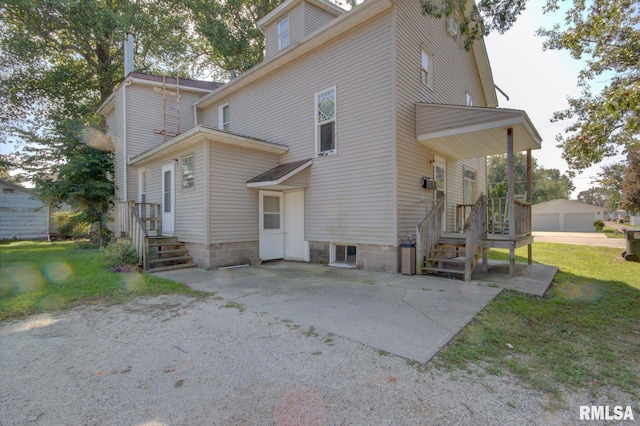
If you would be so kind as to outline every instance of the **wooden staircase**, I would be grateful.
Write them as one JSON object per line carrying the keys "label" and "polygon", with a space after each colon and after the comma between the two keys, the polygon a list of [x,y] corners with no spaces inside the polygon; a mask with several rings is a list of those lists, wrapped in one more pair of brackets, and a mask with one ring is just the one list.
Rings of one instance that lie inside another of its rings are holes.
{"label": "wooden staircase", "polygon": [[149,272],[157,272],[185,268],[191,268],[196,266],[193,262],[192,257],[188,255],[185,245],[174,237],[166,237],[159,236],[155,237],[149,237],[148,268]]}
{"label": "wooden staircase", "polygon": [[424,262],[421,269],[422,274],[435,274],[464,279],[465,275],[466,238],[464,234],[443,234],[440,237],[434,249],[430,251],[429,256],[424,258]]}

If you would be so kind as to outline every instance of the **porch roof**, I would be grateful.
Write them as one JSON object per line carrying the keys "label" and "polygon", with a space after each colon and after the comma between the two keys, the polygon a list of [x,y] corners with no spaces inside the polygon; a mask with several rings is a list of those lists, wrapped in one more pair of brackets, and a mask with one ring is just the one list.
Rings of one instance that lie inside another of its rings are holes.
{"label": "porch roof", "polygon": [[234,133],[228,132],[202,125],[199,125],[171,139],[128,160],[129,165],[141,164],[160,155],[178,152],[184,147],[198,142],[209,141],[218,142],[275,154],[285,154],[288,150],[287,146],[266,141]]}
{"label": "porch roof", "polygon": [[275,189],[291,189],[299,187],[295,185],[288,185],[284,184],[286,181],[313,164],[311,159],[306,159],[277,166],[253,178],[246,183],[248,188]]}
{"label": "porch roof", "polygon": [[458,160],[506,153],[507,147],[507,128],[513,128],[514,151],[518,152],[526,150],[540,149],[542,139],[528,117],[525,111],[520,110],[419,103],[416,106],[416,133],[418,142],[422,143],[447,156]]}

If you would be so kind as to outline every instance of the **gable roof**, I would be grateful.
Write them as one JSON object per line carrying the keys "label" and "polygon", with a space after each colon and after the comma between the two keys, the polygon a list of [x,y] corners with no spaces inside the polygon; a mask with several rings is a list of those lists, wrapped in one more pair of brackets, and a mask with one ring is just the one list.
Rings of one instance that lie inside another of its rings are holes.
{"label": "gable roof", "polygon": [[336,5],[325,0],[285,0],[257,22],[257,26],[264,32],[264,29],[271,24],[274,20],[283,15],[304,1],[317,7],[335,16],[338,16],[347,12],[346,10]]}
{"label": "gable roof", "polygon": [[602,211],[606,208],[590,204],[581,202],[575,200],[559,199],[554,199],[556,200],[551,200],[540,203],[534,204],[531,208],[550,207],[556,205],[570,205],[574,207],[595,212]]}
{"label": "gable roof", "polygon": [[270,142],[263,140],[217,129],[202,125],[198,125],[188,131],[138,155],[128,160],[128,164],[133,165],[142,163],[157,156],[177,152],[183,147],[190,144],[203,141],[208,140],[271,153],[280,154],[284,154],[289,151],[287,146]]}
{"label": "gable roof", "polygon": [[17,190],[33,195],[37,194],[34,188],[27,188],[19,184],[14,183],[4,179],[0,179],[0,184],[11,188]]}

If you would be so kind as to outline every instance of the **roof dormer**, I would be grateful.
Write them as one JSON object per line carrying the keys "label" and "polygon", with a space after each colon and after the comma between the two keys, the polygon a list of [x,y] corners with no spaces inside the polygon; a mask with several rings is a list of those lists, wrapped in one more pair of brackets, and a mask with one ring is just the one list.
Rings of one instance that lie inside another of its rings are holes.
{"label": "roof dormer", "polygon": [[258,21],[258,27],[265,33],[265,59],[269,59],[315,31],[346,11],[338,6],[325,0],[286,0]]}

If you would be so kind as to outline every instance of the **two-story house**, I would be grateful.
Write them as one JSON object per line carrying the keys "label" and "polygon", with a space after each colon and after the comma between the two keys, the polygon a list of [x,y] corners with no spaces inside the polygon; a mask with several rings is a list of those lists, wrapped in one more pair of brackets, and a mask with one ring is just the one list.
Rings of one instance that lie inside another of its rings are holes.
{"label": "two-story house", "polygon": [[419,0],[369,0],[347,12],[324,0],[285,0],[258,23],[265,34],[265,61],[225,84],[187,81],[130,73],[98,111],[104,115],[115,147],[117,198],[122,202],[115,221],[119,234],[147,238],[153,228],[182,242],[198,266],[217,267],[249,263],[250,259],[291,259],[394,272],[398,272],[400,243],[417,237],[419,269],[442,268],[442,261],[466,245],[473,266],[481,253],[491,246],[512,248],[531,243],[530,204],[516,199],[512,189],[507,200],[486,200],[486,155],[540,148],[541,139],[524,111],[498,109],[496,92],[484,44],[480,40],[467,52],[454,19],[438,19],[421,14]]}

